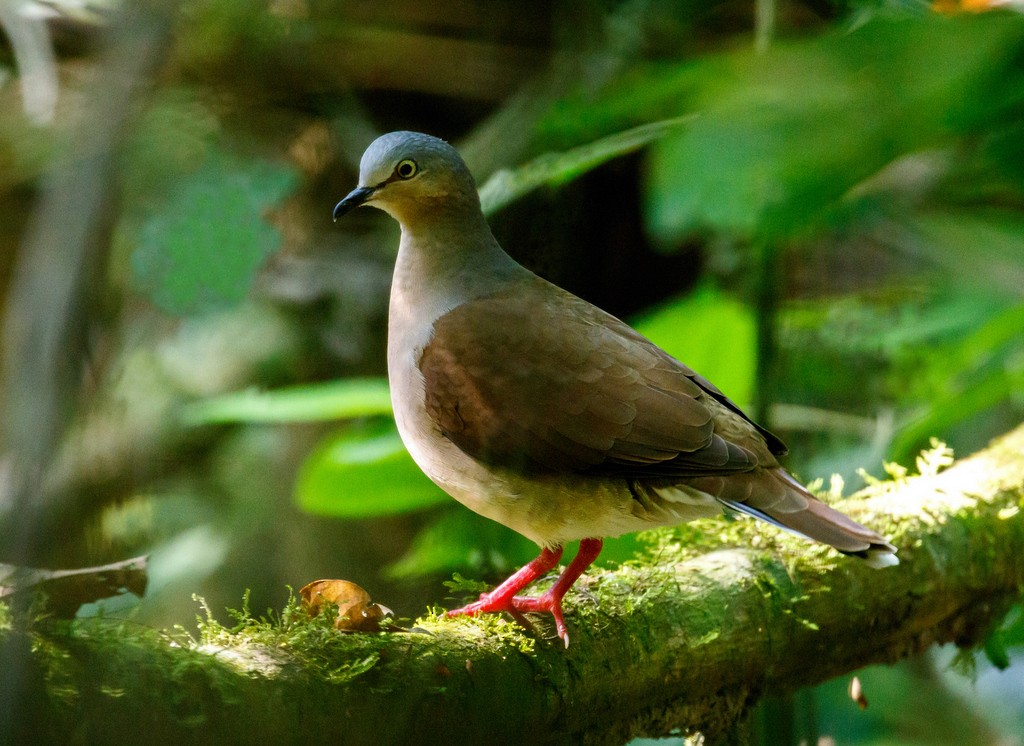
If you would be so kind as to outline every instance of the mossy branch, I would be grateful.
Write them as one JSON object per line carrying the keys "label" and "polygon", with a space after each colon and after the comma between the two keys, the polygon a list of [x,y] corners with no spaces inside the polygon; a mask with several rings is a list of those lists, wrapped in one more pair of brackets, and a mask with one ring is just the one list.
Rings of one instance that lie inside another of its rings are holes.
{"label": "mossy branch", "polygon": [[542,617],[532,633],[501,617],[449,620],[434,615],[416,621],[414,631],[365,634],[337,634],[323,618],[309,621],[293,606],[274,624],[245,618],[237,631],[206,625],[202,639],[187,645],[155,632],[96,622],[3,631],[7,675],[13,662],[22,669],[26,695],[16,701],[4,681],[9,735],[97,743],[129,742],[144,732],[146,742],[289,743],[324,739],[347,744],[557,742],[621,743],[633,736],[702,731],[713,741],[728,737],[763,692],[783,693],[874,663],[897,661],[939,642],[977,644],[1024,588],[1024,425],[984,450],[942,472],[878,485],[843,503],[843,509],[891,538],[900,548],[901,566],[880,571],[749,522],[703,522],[656,534],[647,556],[614,570],[594,571],[584,578],[566,609],[573,645],[565,651]]}

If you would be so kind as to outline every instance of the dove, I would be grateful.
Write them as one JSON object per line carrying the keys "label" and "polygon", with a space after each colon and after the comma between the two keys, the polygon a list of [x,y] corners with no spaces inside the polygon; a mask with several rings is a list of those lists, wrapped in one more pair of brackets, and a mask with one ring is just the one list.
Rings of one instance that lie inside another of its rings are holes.
{"label": "dove", "polygon": [[[451,616],[499,612],[548,612],[554,617],[557,633],[568,647],[569,635],[561,603],[566,593],[600,554],[604,538],[721,514],[724,509],[751,516],[882,567],[898,563],[895,547],[880,535],[821,502],[779,465],[787,447],[774,435],[753,421],[717,387],[618,319],[522,267],[498,244],[483,215],[474,178],[455,148],[439,138],[414,132],[393,132],[377,138],[362,155],[358,186],[334,207],[335,221],[362,204],[383,210],[400,224],[401,234],[389,302],[387,357],[392,403],[397,428],[412,458],[429,478],[463,505],[524,535],[540,546],[539,556],[475,602],[446,613]],[[579,541],[579,551],[549,589],[533,598],[519,593],[558,566],[565,544]]]}

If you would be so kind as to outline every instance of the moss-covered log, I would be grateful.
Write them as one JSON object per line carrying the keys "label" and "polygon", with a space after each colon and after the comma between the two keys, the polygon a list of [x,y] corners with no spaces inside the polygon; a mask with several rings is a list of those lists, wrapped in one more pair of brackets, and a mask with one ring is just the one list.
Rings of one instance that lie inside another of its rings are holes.
{"label": "moss-covered log", "polygon": [[[154,742],[279,743],[329,741],[349,744],[555,742],[621,743],[635,735],[701,730],[713,740],[727,737],[763,692],[782,693],[873,663],[896,661],[940,641],[975,645],[1021,591],[1024,577],[1024,433],[1024,426],[945,471],[877,486],[843,503],[843,509],[894,539],[900,548],[901,566],[875,571],[858,562],[747,522],[708,521],[654,534],[649,552],[633,564],[588,574],[566,608],[573,646],[563,650],[546,618],[537,618],[532,633],[501,617],[447,620],[432,615],[415,621],[412,631],[341,635],[320,619],[308,621],[293,606],[273,625],[249,620],[232,632],[211,624],[194,644],[173,643],[173,636],[105,622],[36,623],[27,632],[16,621],[3,635],[7,681],[2,689],[9,737],[77,743]],[[16,667],[22,672],[22,696],[15,698],[9,677]]]}

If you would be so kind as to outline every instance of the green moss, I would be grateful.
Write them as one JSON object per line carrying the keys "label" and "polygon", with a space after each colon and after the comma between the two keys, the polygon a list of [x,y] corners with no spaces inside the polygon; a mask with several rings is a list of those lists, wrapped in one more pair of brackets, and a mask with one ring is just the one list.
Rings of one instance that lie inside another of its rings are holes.
{"label": "green moss", "polygon": [[[78,681],[81,674],[78,663],[72,656],[67,646],[56,641],[61,639],[62,635],[46,636],[36,631],[30,632],[31,650],[34,657],[41,665],[46,693],[52,699],[66,705],[74,705],[79,698],[80,694]],[[66,625],[60,624],[57,629],[66,630]]]}
{"label": "green moss", "polygon": [[[365,643],[387,633],[350,634],[338,631],[333,625],[334,614],[329,612],[311,616],[290,587],[289,597],[281,612],[271,610],[264,616],[254,616],[249,607],[249,593],[245,592],[241,609],[228,609],[234,623],[230,628],[218,622],[202,597],[194,597],[204,613],[197,618],[198,639],[188,636],[188,644],[198,652],[217,655],[223,660],[241,670],[271,678],[279,676],[286,667],[294,665],[320,681],[335,685],[348,683],[371,671],[381,660],[380,653]],[[179,628],[179,634],[188,634]]]}
{"label": "green moss", "polygon": [[4,638],[5,634],[11,630],[13,625],[13,615],[11,609],[6,603],[0,602],[0,639]]}
{"label": "green moss", "polygon": [[505,614],[486,613],[471,617],[463,616],[448,618],[442,608],[432,608],[429,614],[421,617],[415,621],[415,627],[433,635],[456,636],[472,646],[494,651],[515,651],[522,654],[531,655],[536,652],[538,641],[549,637],[556,640],[553,625],[549,626],[545,615],[532,615],[528,617],[531,628],[525,628]]}
{"label": "green moss", "polygon": [[490,586],[484,582],[465,578],[460,573],[454,572],[451,580],[443,581],[443,585],[452,593],[470,594],[477,594],[485,592],[489,590]]}
{"label": "green moss", "polygon": [[[900,497],[844,501],[843,509],[894,539],[910,561],[900,571],[879,573],[830,550],[749,520],[708,520],[644,533],[644,552],[619,566],[586,573],[565,601],[573,648],[565,653],[548,614],[529,614],[529,629],[502,613],[449,619],[441,608],[432,608],[403,631],[345,634],[334,629],[330,612],[310,617],[294,593],[281,609],[253,615],[247,593],[226,624],[219,623],[201,598],[196,628],[167,633],[101,619],[66,622],[14,615],[0,605],[0,633],[30,641],[50,700],[58,705],[59,728],[73,728],[75,712],[99,707],[104,717],[117,712],[126,724],[155,709],[188,732],[219,726],[258,703],[269,711],[286,700],[280,733],[292,732],[295,717],[308,718],[342,701],[346,715],[371,710],[383,695],[391,707],[415,714],[417,727],[437,728],[455,703],[470,702],[483,681],[517,681],[497,702],[488,692],[486,727],[509,708],[539,708],[558,713],[566,692],[579,694],[588,660],[601,659],[614,671],[642,661],[644,670],[663,670],[665,681],[714,675],[730,656],[760,656],[784,688],[801,676],[782,663],[772,670],[772,650],[779,646],[815,650],[853,615],[868,627],[899,624],[918,602],[941,594],[948,577],[976,589],[1003,571],[1007,553],[1022,554],[1020,491],[1008,480],[1003,491],[989,489],[983,469],[966,468],[964,480],[903,475]],[[987,620],[999,612],[987,603],[951,608],[956,614],[911,642],[894,639],[892,655],[902,655],[931,640],[975,641],[985,634]],[[850,655],[857,642],[841,639],[831,646],[838,660]],[[601,687],[587,693],[600,708],[613,706]],[[752,635],[741,640],[726,621],[737,617]],[[701,718],[701,704],[687,701],[687,718]],[[480,586],[455,577],[457,588],[475,594]],[[922,515],[922,505],[945,517],[944,523]],[[976,482],[985,499],[962,496]],[[549,576],[529,592],[540,593],[553,580]],[[139,692],[158,692],[159,707]],[[298,706],[288,692],[302,691]],[[614,691],[634,685],[624,678]]]}
{"label": "green moss", "polygon": [[[535,657],[542,648],[560,647],[549,615],[528,615],[529,629],[502,613],[448,619],[442,609],[431,608],[405,631],[345,634],[332,627],[332,613],[310,616],[292,591],[283,609],[254,616],[245,593],[240,609],[229,610],[230,624],[219,623],[203,599],[196,598],[201,611],[194,634],[180,627],[163,636],[195,655],[174,658],[174,675],[189,692],[189,683],[214,664],[224,675],[211,679],[219,697],[231,698],[230,671],[275,678],[297,670],[312,678],[338,687],[367,679],[374,689],[387,690],[398,663],[385,653],[390,647],[385,638],[402,634],[409,658],[435,654],[439,646],[458,655],[497,653]],[[574,641],[599,632],[621,619],[664,611],[663,597],[678,594],[678,564],[718,550],[742,547],[744,561],[752,563],[753,582],[764,598],[767,614],[791,618],[796,626],[814,633],[819,623],[801,610],[820,594],[832,592],[831,584],[845,577],[832,574],[830,584],[825,582],[826,571],[848,562],[855,579],[860,567],[828,549],[750,520],[708,519],[678,526],[654,529],[639,536],[646,550],[620,566],[586,574],[564,603]],[[46,683],[53,696],[69,701],[78,695],[75,683],[81,673],[69,665],[69,653],[50,629],[36,635],[33,648],[50,673]],[[672,609],[694,634],[690,644],[698,647],[710,644],[719,637],[716,628],[701,629],[701,620],[727,613],[728,596],[700,593],[704,578],[694,573],[694,593],[702,595],[700,609]],[[901,545],[928,520],[921,515],[864,511],[865,501],[853,499],[843,507]],[[76,622],[70,626],[71,636],[122,635],[144,646],[147,633],[117,625]],[[1005,500],[979,506],[965,504],[956,514],[962,522],[985,521],[988,511],[1005,511],[1006,520],[1019,520],[1017,512],[1006,512]],[[873,495],[932,476],[910,476],[897,469],[888,470],[897,480],[872,483],[866,494]],[[926,471],[946,460],[942,444],[936,444],[933,455],[917,459]],[[481,589],[478,583],[456,576],[450,584],[454,589],[475,593]],[[0,604],[0,631],[9,630],[14,623],[9,610]],[[181,718],[190,721],[203,715],[190,710],[182,697]],[[119,686],[110,682],[101,690],[105,697],[118,698]],[[552,581],[549,577],[530,590],[538,594]],[[834,482],[827,496],[832,502],[840,491]],[[998,547],[985,547],[995,562]],[[1014,493],[1013,508],[1020,501]]]}

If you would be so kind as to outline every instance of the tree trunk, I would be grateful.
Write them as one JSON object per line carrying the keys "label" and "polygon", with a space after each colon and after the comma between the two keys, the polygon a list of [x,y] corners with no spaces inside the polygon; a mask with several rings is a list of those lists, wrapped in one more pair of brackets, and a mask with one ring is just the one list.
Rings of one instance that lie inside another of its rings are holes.
{"label": "tree trunk", "polygon": [[[101,620],[66,623],[35,621],[28,630],[17,618],[2,636],[7,679],[0,691],[10,723],[1,732],[23,742],[303,743],[320,740],[349,744],[430,743],[622,743],[634,736],[702,731],[710,742],[743,738],[745,716],[762,694],[783,694],[874,663],[893,662],[941,642],[975,645],[1020,595],[1024,571],[1024,425],[986,449],[942,472],[875,487],[842,503],[842,509],[893,539],[900,549],[901,566],[879,570],[751,522],[705,521],[654,534],[648,553],[626,566],[587,573],[566,606],[572,646],[564,650],[547,618],[535,617],[532,632],[501,616],[451,620],[428,614],[409,631],[341,634],[291,607],[275,625],[250,621],[234,632],[209,625],[198,642],[173,642],[171,635]],[[13,686],[10,672],[21,669],[20,687]]]}

